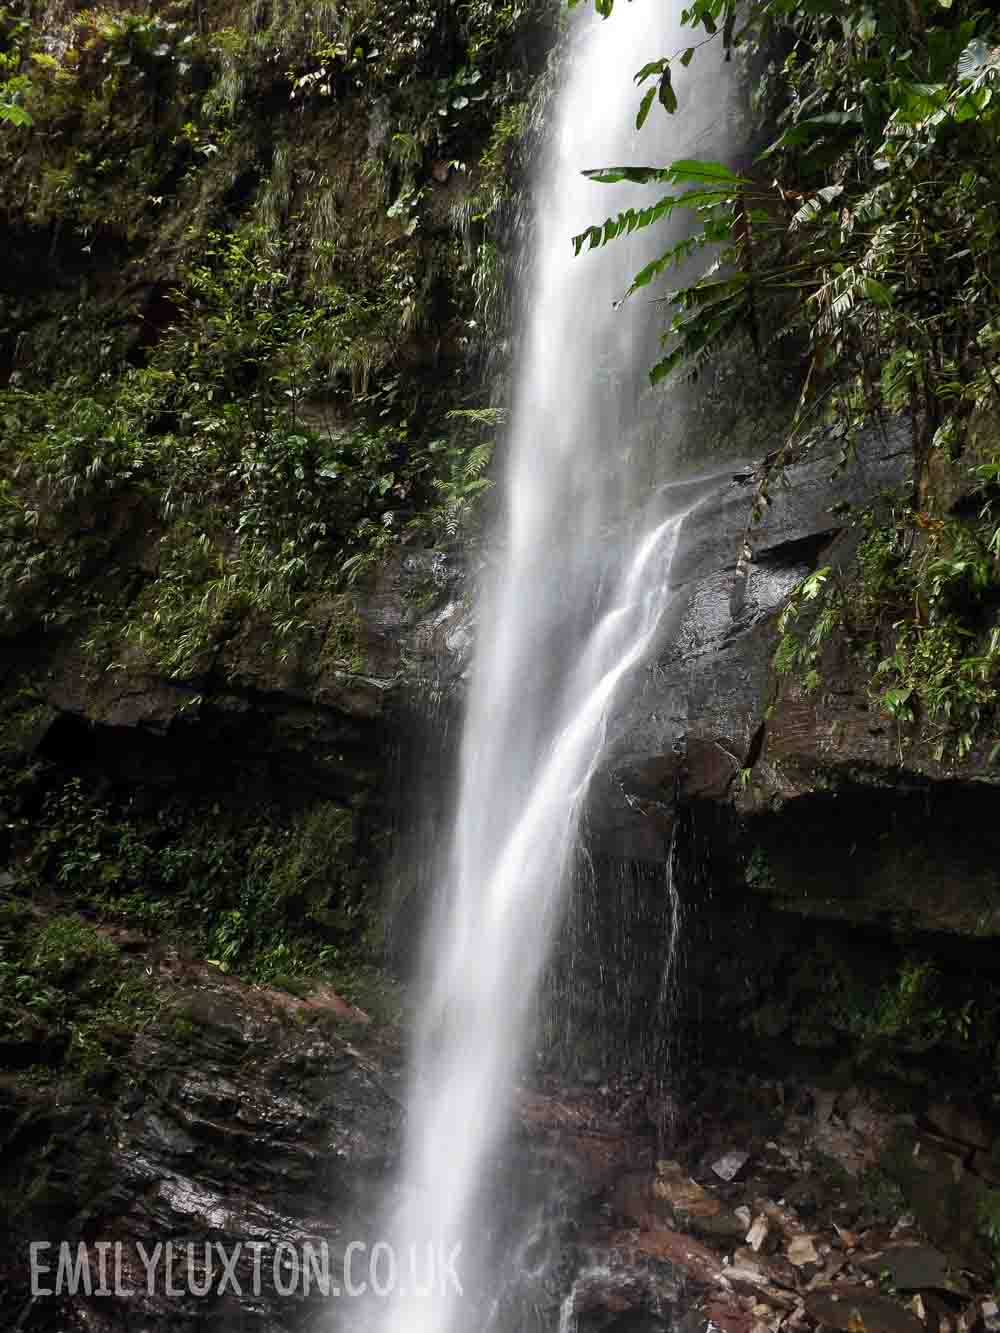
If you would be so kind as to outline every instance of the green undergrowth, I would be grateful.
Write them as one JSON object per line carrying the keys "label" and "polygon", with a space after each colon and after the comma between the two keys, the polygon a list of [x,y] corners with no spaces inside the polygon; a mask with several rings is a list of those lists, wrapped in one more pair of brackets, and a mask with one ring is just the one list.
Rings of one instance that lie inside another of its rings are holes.
{"label": "green undergrowth", "polygon": [[1000,992],[977,977],[958,977],[931,954],[917,947],[895,946],[888,956],[859,950],[856,956],[846,957],[834,940],[820,937],[813,949],[805,951],[749,1021],[758,1037],[781,1037],[804,1049],[837,1053],[836,1077],[848,1082],[857,1078],[883,1080],[898,1086],[933,1085],[935,1069],[960,1070],[975,1090],[990,1095],[995,1085],[996,1068],[1000,1055]]}
{"label": "green undergrowth", "polygon": [[115,1058],[130,1044],[134,1034],[154,1018],[159,1007],[154,984],[137,960],[124,960],[115,944],[93,924],[72,913],[41,914],[23,897],[0,898],[0,1063],[27,1071],[29,1081],[44,1082],[56,1067],[94,1086],[112,1077]]}
{"label": "green undergrowth", "polygon": [[[0,1009],[3,1013],[0,1062],[23,1067],[25,1049],[37,1045],[42,1068],[53,1062],[84,1076],[99,1075],[121,1044],[157,1014],[155,971],[146,973],[145,957],[165,947],[250,981],[304,993],[323,981],[382,1024],[399,1018],[396,988],[380,968],[381,924],[371,885],[371,843],[359,828],[362,812],[321,801],[295,813],[264,804],[253,819],[217,800],[171,797],[154,804],[152,791],[101,799],[87,792],[79,777],[59,782],[36,775],[27,803],[10,777],[5,790],[9,810],[21,810],[7,826],[15,851],[0,904],[3,922],[0,955]],[[126,957],[113,941],[117,927],[142,932]],[[32,774],[21,774],[30,791]]]}
{"label": "green undergrowth", "polygon": [[835,637],[842,639],[867,681],[871,704],[883,716],[897,724],[901,756],[915,740],[926,746],[935,761],[963,760],[976,745],[989,744],[988,762],[996,762],[995,740],[1000,666],[1000,516],[994,492],[1000,465],[993,461],[975,467],[969,515],[920,510],[897,498],[850,517],[860,537],[855,558],[844,566],[825,565],[807,576],[796,589],[777,623],[780,636],[774,662],[780,674],[796,676],[809,691],[823,688],[824,654]]}
{"label": "green undergrowth", "polygon": [[127,668],[138,656],[167,675],[198,675],[249,620],[267,627],[268,653],[277,660],[311,647],[317,601],[366,578],[400,543],[447,544],[474,537],[499,415],[486,406],[476,360],[503,337],[507,311],[498,245],[516,203],[520,145],[555,19],[544,4],[350,4],[190,5],[182,1],[135,11],[111,5],[82,11],[48,7],[43,25],[31,2],[0,7],[0,199],[12,243],[8,277],[0,280],[0,348],[11,375],[0,393],[0,634],[41,625],[81,632],[97,670]]}

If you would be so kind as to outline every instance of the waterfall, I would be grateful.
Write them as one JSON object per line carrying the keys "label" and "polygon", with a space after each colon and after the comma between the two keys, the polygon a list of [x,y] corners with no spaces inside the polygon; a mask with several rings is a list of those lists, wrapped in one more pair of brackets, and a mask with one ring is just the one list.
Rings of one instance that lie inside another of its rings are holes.
{"label": "waterfall", "polygon": [[[633,144],[637,95],[631,76],[642,63],[687,45],[679,30],[680,3],[652,4],[619,5],[606,24],[582,14],[577,20],[549,144],[538,167],[523,323],[506,463],[504,515],[493,542],[494,564],[481,593],[480,626],[464,727],[459,788],[449,860],[429,929],[412,1064],[396,1247],[463,1246],[456,1270],[467,1288],[490,1221],[484,1184],[508,1119],[536,991],[557,921],[587,789],[600,758],[608,719],[620,693],[657,642],[671,598],[670,569],[683,519],[699,498],[697,488],[652,484],[643,447],[642,389],[661,317],[649,303],[614,304],[661,234],[574,258],[570,238],[588,223],[643,199],[635,187],[596,186],[581,175],[582,169],[632,160],[666,160],[692,147],[700,127],[686,111],[675,123],[659,112]],[[382,1315],[385,1333],[471,1333],[475,1323],[454,1284],[436,1283],[432,1290],[397,1292]],[[722,115],[720,84],[712,85],[702,118]],[[669,139],[683,127],[684,144]]]}

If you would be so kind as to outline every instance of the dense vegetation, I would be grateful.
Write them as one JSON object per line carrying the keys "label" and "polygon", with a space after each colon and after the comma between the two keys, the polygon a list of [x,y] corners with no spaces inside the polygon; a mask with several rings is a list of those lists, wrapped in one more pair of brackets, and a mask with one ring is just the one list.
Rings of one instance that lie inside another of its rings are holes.
{"label": "dense vegetation", "polygon": [[598,181],[659,181],[673,188],[656,203],[609,218],[576,238],[577,247],[598,246],[687,209],[695,229],[636,275],[629,292],[645,288],[691,262],[667,297],[673,312],[652,378],[697,373],[735,341],[766,361],[791,349],[802,357],[801,394],[793,426],[759,494],[762,507],[782,465],[833,433],[846,456],[871,440],[880,420],[903,413],[911,424],[913,491],[879,512],[852,516],[864,535],[860,562],[847,577],[827,567],[807,581],[786,617],[778,668],[802,667],[814,686],[822,647],[833,632],[845,634],[867,666],[873,699],[909,733],[920,722],[938,757],[964,755],[993,728],[1000,675],[1000,639],[995,614],[1000,588],[1000,516],[996,504],[1000,443],[991,421],[1000,402],[997,343],[1000,332],[1000,261],[998,257],[1000,24],[993,9],[952,0],[752,0],[696,0],[683,15],[692,32],[689,46],[675,53],[654,52],[635,80],[648,86],[638,108],[637,125],[650,114],[655,95],[668,113],[678,112],[673,77],[680,66],[697,80],[701,45],[720,44],[753,71],[755,112],[767,138],[751,169],[738,172],[720,162],[680,161],[662,166],[618,166],[592,173]]}
{"label": "dense vegetation", "polygon": [[472,4],[453,14],[432,5],[340,6],[281,3],[240,7],[169,4],[138,12],[113,8],[37,16],[29,4],[2,11],[0,199],[14,254],[5,278],[3,342],[9,377],[0,406],[5,423],[0,511],[0,604],[8,627],[42,614],[48,623],[76,616],[88,569],[112,564],[128,511],[158,544],[155,578],[102,608],[93,651],[105,667],[109,640],[138,644],[163,670],[191,675],[220,631],[247,613],[261,612],[281,641],[306,630],[310,593],[355,579],[407,534],[428,542],[455,538],[483,481],[492,436],[473,353],[499,332],[474,314],[476,287],[502,285],[490,225],[509,197],[507,170],[538,61],[538,21],[527,8]]}
{"label": "dense vegetation", "polygon": [[[126,695],[134,682],[170,682],[192,719],[220,689],[261,697],[292,682],[303,698],[371,675],[355,599],[393,551],[473,541],[497,420],[482,366],[502,367],[507,297],[497,237],[514,223],[520,146],[557,15],[537,0],[469,4],[202,0],[80,7],[21,0],[0,7],[0,201],[7,257],[0,285],[0,823],[0,983],[0,1045],[17,1063],[44,1029],[43,1051],[85,1066],[133,1000],[133,975],[105,932],[135,927],[261,982],[322,975],[375,1013],[387,1013],[375,974],[379,909],[370,887],[380,828],[366,805],[372,761],[329,744],[332,777],[296,782],[212,767],[176,788],[36,750],[56,716],[43,682],[60,673],[85,719],[109,682]],[[310,720],[292,748],[322,747]]]}

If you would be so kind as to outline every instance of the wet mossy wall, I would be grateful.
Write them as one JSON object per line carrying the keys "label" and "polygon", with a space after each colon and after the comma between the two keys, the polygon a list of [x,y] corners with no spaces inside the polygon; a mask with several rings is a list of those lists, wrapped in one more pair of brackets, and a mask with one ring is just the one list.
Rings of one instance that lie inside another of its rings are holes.
{"label": "wet mossy wall", "polygon": [[4,480],[0,492],[0,631],[11,639],[68,629],[81,646],[83,670],[129,672],[143,663],[172,678],[203,679],[226,646],[248,641],[267,664],[332,645],[345,669],[362,667],[350,602],[334,596],[358,584],[400,540],[447,544],[468,536],[498,422],[482,370],[488,356],[499,366],[508,303],[498,247],[516,216],[519,148],[554,27],[548,6],[312,5],[279,2],[247,6],[167,4],[79,11],[70,6],[12,6],[3,11],[4,95],[13,111],[0,148],[0,198],[9,258],[0,286]]}
{"label": "wet mossy wall", "polygon": [[427,667],[407,637],[421,614],[432,620],[451,594],[434,572],[445,555],[474,543],[501,406],[510,297],[500,248],[516,230],[526,140],[560,17],[549,4],[193,3],[28,3],[0,9],[0,216],[7,260],[0,281],[0,892],[6,930],[0,967],[4,1006],[3,1063],[47,1077],[64,1065],[76,1078],[113,1063],[120,1005],[101,1008],[120,982],[131,995],[129,961],[110,951],[95,990],[89,968],[46,980],[38,949],[53,920],[72,933],[129,930],[246,977],[296,987],[323,979],[380,1019],[395,1015],[395,994],[376,970],[383,957],[382,905],[400,696]]}

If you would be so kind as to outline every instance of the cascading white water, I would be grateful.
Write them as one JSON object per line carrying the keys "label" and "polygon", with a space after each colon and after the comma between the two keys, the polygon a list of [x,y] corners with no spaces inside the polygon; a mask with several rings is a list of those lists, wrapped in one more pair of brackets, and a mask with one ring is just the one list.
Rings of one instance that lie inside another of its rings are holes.
{"label": "cascading white water", "polygon": [[[399,1213],[393,1238],[398,1252],[434,1241],[446,1252],[462,1242],[464,1259],[455,1267],[467,1286],[475,1235],[483,1230],[482,1186],[492,1155],[505,1129],[538,981],[546,960],[590,778],[600,758],[607,716],[629,674],[648,655],[670,599],[669,569],[686,508],[661,489],[653,504],[636,506],[634,465],[624,461],[639,421],[637,405],[649,357],[650,307],[613,308],[653,236],[574,259],[570,237],[590,222],[637,200],[635,188],[597,187],[580,174],[586,168],[637,159],[631,135],[637,95],[630,75],[645,61],[684,46],[677,20],[681,4],[641,3],[619,6],[607,24],[581,17],[556,111],[555,133],[539,167],[527,301],[506,469],[505,517],[495,541],[495,571],[484,590],[462,749],[460,785],[449,863],[432,921],[413,1060]],[[437,1282],[429,1292],[397,1292],[382,1315],[385,1333],[474,1333],[455,1286]],[[642,137],[644,157],[668,161],[681,147],[662,140],[669,127],[661,112],[657,128]],[[691,117],[683,123],[690,146]]]}

